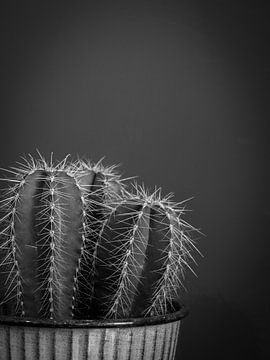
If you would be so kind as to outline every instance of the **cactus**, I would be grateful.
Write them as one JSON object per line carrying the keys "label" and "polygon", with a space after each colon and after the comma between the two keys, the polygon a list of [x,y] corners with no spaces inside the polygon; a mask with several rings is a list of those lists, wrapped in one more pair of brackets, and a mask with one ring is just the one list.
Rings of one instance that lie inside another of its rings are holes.
{"label": "cactus", "polygon": [[68,163],[67,158],[55,165],[51,162],[49,165],[42,157],[36,161],[31,156],[19,169],[15,169],[15,178],[10,180],[13,185],[8,189],[1,203],[3,215],[1,222],[1,241],[0,245],[1,255],[0,262],[2,303],[6,313],[20,316],[41,317],[57,319],[70,319],[75,312],[79,312],[80,306],[90,289],[85,278],[86,270],[91,262],[91,251],[97,230],[102,223],[105,206],[102,201],[106,198],[113,198],[115,193],[113,186],[121,186],[119,178],[111,168],[105,168],[101,164],[93,165],[84,162]]}
{"label": "cactus", "polygon": [[93,306],[96,312],[103,317],[122,318],[143,316],[164,315],[173,309],[173,303],[176,298],[179,287],[184,287],[183,282],[185,270],[187,267],[195,274],[189,264],[190,260],[197,264],[191,253],[196,248],[190,236],[190,232],[197,230],[180,218],[184,211],[183,207],[173,203],[169,197],[162,198],[159,190],[150,195],[141,187],[136,186],[133,194],[126,193],[126,195],[115,207],[113,212],[104,226],[98,242],[99,246],[96,252],[96,267],[94,283]]}
{"label": "cactus", "polygon": [[186,268],[192,271],[190,263],[195,261],[191,251],[197,250],[190,235],[196,229],[183,220],[182,216],[185,211],[183,203],[177,204],[172,201],[171,195],[162,198],[160,189],[151,194],[142,187],[136,184],[131,192],[127,191],[114,167],[105,167],[100,162],[93,164],[88,161],[79,160],[75,162],[69,161],[67,156],[63,161],[54,164],[52,158],[48,164],[42,156],[36,161],[31,155],[20,167],[9,170],[14,176],[10,179],[11,185],[0,202],[3,215],[0,222],[0,308],[5,314],[38,318],[62,319],[79,318],[126,318],[130,317],[164,315],[174,310],[174,300],[178,298],[178,290],[184,286],[183,282]]}

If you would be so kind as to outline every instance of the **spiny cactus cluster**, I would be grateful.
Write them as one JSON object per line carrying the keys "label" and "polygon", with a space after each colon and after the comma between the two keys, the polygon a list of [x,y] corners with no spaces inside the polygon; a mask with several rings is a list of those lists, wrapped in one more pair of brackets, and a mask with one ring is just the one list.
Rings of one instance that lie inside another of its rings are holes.
{"label": "spiny cactus cluster", "polygon": [[197,250],[190,235],[195,229],[181,218],[185,208],[180,204],[175,204],[170,196],[163,198],[159,189],[150,195],[142,186],[134,185],[132,191],[128,190],[115,168],[80,160],[73,162],[66,157],[63,161],[55,163],[46,161],[41,155],[36,161],[30,156],[17,168],[11,168],[8,172],[13,175],[7,179],[11,184],[1,197],[0,242],[0,305],[3,314],[37,318],[48,318],[58,320],[76,318],[124,318],[142,316],[164,315],[173,309],[173,302],[178,296],[178,289],[183,286],[184,273],[187,268],[193,271],[189,263],[194,262],[192,250]]}

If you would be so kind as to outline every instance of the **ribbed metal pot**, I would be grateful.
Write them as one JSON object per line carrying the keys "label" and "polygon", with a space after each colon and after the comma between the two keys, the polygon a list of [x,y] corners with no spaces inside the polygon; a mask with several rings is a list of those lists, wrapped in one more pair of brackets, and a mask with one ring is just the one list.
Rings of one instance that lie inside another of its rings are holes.
{"label": "ribbed metal pot", "polygon": [[40,320],[13,318],[4,316],[0,316],[0,360],[7,360],[128,360],[170,360],[174,359],[179,332],[180,322],[187,315],[188,311],[183,305],[178,311],[167,315],[148,318],[139,318],[120,320],[74,320],[59,322],[48,320]]}

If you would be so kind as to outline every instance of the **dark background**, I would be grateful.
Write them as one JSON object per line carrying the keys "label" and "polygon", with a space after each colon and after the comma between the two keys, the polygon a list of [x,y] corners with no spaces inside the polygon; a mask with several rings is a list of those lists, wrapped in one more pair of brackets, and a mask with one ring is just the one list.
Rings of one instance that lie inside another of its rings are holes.
{"label": "dark background", "polygon": [[55,159],[60,159],[67,154],[86,156],[95,161],[104,156],[106,164],[121,163],[124,176],[137,176],[148,186],[161,186],[165,193],[172,191],[178,201],[194,196],[188,207],[193,210],[186,218],[206,234],[197,244],[205,258],[198,258],[197,278],[190,274],[187,278],[188,293],[183,295],[183,299],[191,308],[191,314],[183,321],[177,359],[265,359],[268,353],[269,329],[269,221],[270,217],[269,198],[270,185],[269,166],[269,80],[270,76],[269,33],[270,3],[258,1],[161,1],[72,1],[7,1],[1,3],[0,111],[1,127],[0,157],[2,167],[13,166],[21,154],[35,153],[37,147],[47,158],[53,150]]}

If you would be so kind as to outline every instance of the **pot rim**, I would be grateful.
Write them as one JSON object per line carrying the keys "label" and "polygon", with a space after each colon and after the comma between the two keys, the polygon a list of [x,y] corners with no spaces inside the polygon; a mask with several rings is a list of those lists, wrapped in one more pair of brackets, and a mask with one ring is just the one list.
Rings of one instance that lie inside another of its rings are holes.
{"label": "pot rim", "polygon": [[18,326],[35,327],[63,328],[98,328],[129,327],[146,326],[164,324],[181,320],[182,319],[187,316],[189,312],[189,308],[182,304],[175,304],[176,311],[169,313],[165,315],[161,315],[150,317],[144,317],[121,319],[81,319],[59,320],[43,319],[23,318],[11,316],[0,316],[0,325]]}

